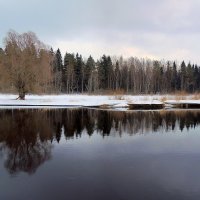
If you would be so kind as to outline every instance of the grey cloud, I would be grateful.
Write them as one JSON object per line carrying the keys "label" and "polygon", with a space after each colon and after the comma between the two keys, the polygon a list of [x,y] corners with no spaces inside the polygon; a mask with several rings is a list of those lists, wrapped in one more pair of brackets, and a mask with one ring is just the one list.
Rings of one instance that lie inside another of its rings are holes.
{"label": "grey cloud", "polygon": [[172,52],[176,52],[175,50],[181,49],[188,52],[189,59],[199,60],[195,57],[200,49],[196,44],[199,39],[200,27],[199,15],[200,1],[196,0],[117,0],[87,0],[81,1],[75,0],[71,1],[67,0],[29,0],[31,1],[23,0],[14,1],[10,0],[0,0],[0,6],[1,10],[0,15],[1,22],[0,33],[1,40],[10,28],[14,29],[19,32],[31,30],[35,32],[45,43],[54,44],[56,40],[65,41],[73,41],[94,42],[96,41],[108,44],[118,44],[125,47],[135,47],[146,51],[162,58],[171,57]]}

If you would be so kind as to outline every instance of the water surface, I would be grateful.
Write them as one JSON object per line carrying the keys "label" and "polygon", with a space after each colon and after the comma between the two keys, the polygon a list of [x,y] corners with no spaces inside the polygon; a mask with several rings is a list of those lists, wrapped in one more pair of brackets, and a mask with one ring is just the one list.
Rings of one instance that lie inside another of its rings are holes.
{"label": "water surface", "polygon": [[139,111],[135,112],[103,111],[84,109],[75,109],[35,110],[0,110],[0,200],[20,200],[67,199],[74,200],[83,199],[87,200],[114,199],[118,200],[135,199],[162,199],[166,200],[173,199],[200,199],[200,111]]}

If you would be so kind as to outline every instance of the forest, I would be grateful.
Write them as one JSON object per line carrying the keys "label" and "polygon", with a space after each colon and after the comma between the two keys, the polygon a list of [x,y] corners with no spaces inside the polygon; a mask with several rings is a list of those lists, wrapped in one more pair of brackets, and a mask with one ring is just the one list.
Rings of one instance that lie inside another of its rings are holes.
{"label": "forest", "polygon": [[24,99],[27,93],[49,94],[54,93],[58,94],[63,93],[67,94],[74,93],[108,94],[109,93],[140,94],[159,94],[174,93],[178,91],[184,91],[188,93],[198,92],[200,89],[200,68],[197,64],[173,61],[157,60],[133,57],[126,58],[115,56],[104,55],[96,61],[91,55],[87,58],[83,58],[81,54],[77,53],[76,54],[67,52],[62,56],[60,49],[55,50],[51,47],[41,42],[33,32],[28,32],[20,34],[14,31],[10,31],[4,39],[4,47],[0,48],[0,93],[18,93],[20,99]]}

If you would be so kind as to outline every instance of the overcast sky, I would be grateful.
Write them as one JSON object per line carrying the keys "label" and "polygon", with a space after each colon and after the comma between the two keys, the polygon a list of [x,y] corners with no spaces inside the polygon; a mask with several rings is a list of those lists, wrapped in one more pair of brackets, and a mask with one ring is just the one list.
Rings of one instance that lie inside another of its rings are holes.
{"label": "overcast sky", "polygon": [[181,61],[183,59],[200,64],[200,0],[70,0],[0,0],[0,46],[3,46],[3,39],[9,30],[13,29],[20,33],[22,32],[31,31],[35,32],[40,39],[51,46],[55,49],[59,47],[63,53],[68,52],[79,52],[85,57],[91,54],[98,59],[102,54],[117,55],[122,55],[126,57],[132,56]]}

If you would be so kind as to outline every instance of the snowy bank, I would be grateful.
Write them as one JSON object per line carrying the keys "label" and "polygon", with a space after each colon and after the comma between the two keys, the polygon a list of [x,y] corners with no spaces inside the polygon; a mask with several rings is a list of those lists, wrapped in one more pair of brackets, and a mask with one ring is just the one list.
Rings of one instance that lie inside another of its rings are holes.
{"label": "snowy bank", "polygon": [[[132,106],[143,105],[147,107],[150,105],[150,108],[159,107],[165,107],[169,105],[173,106],[179,104],[193,104],[200,105],[200,100],[190,100],[191,96],[186,96],[185,99],[187,100],[175,100],[176,98],[175,96],[167,95],[131,95],[111,96],[102,95],[104,96],[98,95],[26,95],[26,100],[16,100],[17,95],[4,94],[0,94],[0,107],[28,107],[26,108],[33,107],[63,107],[94,107],[111,108],[118,109],[123,108],[127,108]],[[169,98],[171,100],[165,100]]]}
{"label": "snowy bank", "polygon": [[179,101],[175,100],[177,101],[171,100],[167,100],[169,101],[165,101],[165,104],[170,105],[175,108],[184,108],[188,109],[191,108],[196,109],[198,108],[199,110],[200,106],[200,100],[177,100]]}
{"label": "snowy bank", "polygon": [[17,96],[18,95],[12,95],[0,94],[0,106],[20,106],[18,107],[24,106],[22,107],[39,106],[37,107],[47,106],[68,107],[102,107],[123,108],[128,107],[129,104],[160,104],[161,102],[157,100],[154,100],[155,96],[137,96],[125,95],[120,98],[117,97],[119,96],[111,96],[89,95],[26,95],[26,100],[16,100]]}

